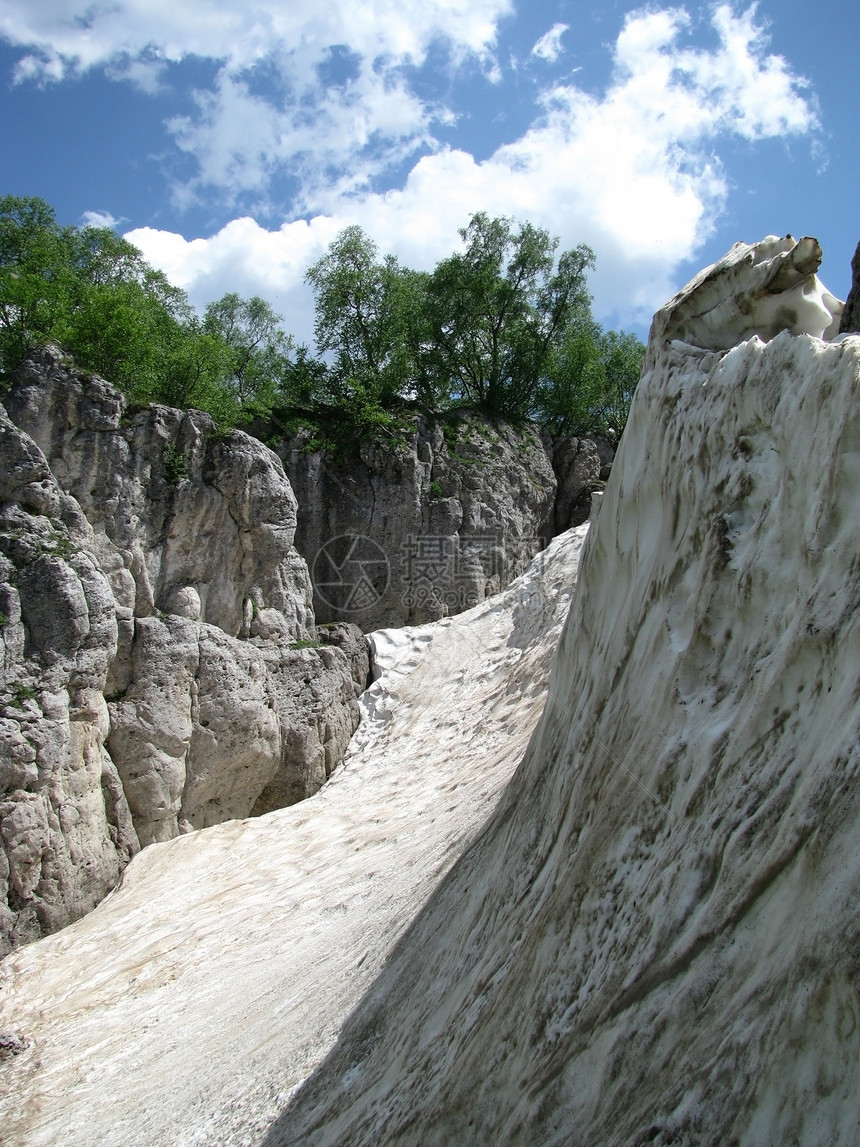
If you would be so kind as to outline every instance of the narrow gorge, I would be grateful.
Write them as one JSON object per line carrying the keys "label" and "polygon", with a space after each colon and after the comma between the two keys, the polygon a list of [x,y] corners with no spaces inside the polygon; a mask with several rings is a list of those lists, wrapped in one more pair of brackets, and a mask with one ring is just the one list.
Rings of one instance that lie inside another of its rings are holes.
{"label": "narrow gorge", "polygon": [[[631,415],[592,521],[567,528],[554,493],[532,479],[528,514],[507,527],[519,537],[551,520],[552,542],[493,579],[490,567],[469,565],[467,611],[444,617],[444,594],[406,625],[389,600],[372,635],[373,684],[359,627],[317,624],[306,565],[296,549],[296,499],[275,454],[242,433],[219,439],[195,414],[128,410],[101,382],[78,377],[48,350],[21,369],[3,420],[2,558],[6,697],[3,810],[14,943],[80,914],[123,879],[97,908],[55,934],[17,948],[0,963],[0,1118],[7,1141],[30,1147],[120,1141],[128,1147],[248,1143],[263,1147],[460,1144],[852,1147],[857,1142],[858,978],[860,643],[860,342],[847,309],[820,284],[818,242],[788,238],[737,245],[657,313]],[[502,495],[466,498],[472,473],[430,429],[402,452],[417,499],[378,498],[367,520],[419,535],[435,502],[441,538],[485,536],[514,513]],[[491,472],[508,447],[484,434],[471,452]],[[324,499],[303,527],[314,540],[337,527]],[[549,463],[522,453],[521,470],[560,484]],[[314,706],[336,694],[342,717],[322,726]],[[243,754],[269,762],[252,782]],[[295,759],[287,729],[308,729]],[[103,490],[105,450],[119,457]],[[29,846],[38,817],[48,844]]]}

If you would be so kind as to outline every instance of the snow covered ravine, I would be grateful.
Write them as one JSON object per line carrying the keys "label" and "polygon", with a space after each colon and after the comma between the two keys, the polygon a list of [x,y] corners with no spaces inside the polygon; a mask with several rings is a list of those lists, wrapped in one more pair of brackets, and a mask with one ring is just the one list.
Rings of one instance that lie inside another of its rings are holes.
{"label": "snow covered ravine", "polygon": [[344,764],[314,798],[254,820],[234,821],[147,848],[129,865],[120,888],[83,920],[10,956],[0,965],[0,1143],[86,1146],[100,1143],[136,1146],[258,1143],[290,1094],[329,1051],[346,1016],[378,973],[398,938],[482,825],[522,754],[545,701],[549,664],[568,606],[587,525],[556,539],[505,592],[453,619],[373,636],[382,675],[362,697],[363,719]]}
{"label": "snow covered ravine", "polygon": [[[11,1144],[477,1147],[725,1147],[853,1147],[860,1139],[860,787],[860,336],[831,341],[841,305],[817,282],[818,243],[789,237],[737,248],[691,283],[656,316],[644,374],[605,495],[583,547],[579,587],[570,594],[581,531],[555,541],[541,573],[464,616],[380,641],[387,675],[367,698],[368,715],[345,769],[312,801],[258,820],[223,825],[143,852],[112,899],[74,927],[13,954],[0,967],[0,1028],[7,1033],[0,1129]],[[545,666],[569,598],[542,715]]]}

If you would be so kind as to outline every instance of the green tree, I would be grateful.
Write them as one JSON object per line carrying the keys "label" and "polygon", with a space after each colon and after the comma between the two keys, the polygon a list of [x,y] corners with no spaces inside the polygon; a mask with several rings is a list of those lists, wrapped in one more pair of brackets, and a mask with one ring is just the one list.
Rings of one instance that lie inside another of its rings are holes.
{"label": "green tree", "polygon": [[318,352],[332,355],[326,378],[330,399],[337,403],[377,404],[384,410],[398,405],[405,398],[414,397],[417,383],[416,352],[420,340],[423,317],[423,292],[427,275],[401,268],[395,256],[387,255],[380,261],[376,246],[359,226],[350,226],[338,234],[324,255],[307,270],[306,279],[313,289],[316,309],[315,336]]}
{"label": "green tree", "polygon": [[248,412],[262,412],[272,406],[292,345],[292,340],[281,327],[282,318],[258,295],[246,300],[235,293],[230,293],[207,305],[202,329],[204,334],[220,342],[223,352],[221,368],[224,383],[234,396],[239,407]]}
{"label": "green tree", "polygon": [[606,380],[603,400],[600,410],[604,432],[617,440],[620,436],[627,421],[634,392],[640,378],[646,349],[645,344],[633,334],[609,330],[601,333],[599,341],[600,356],[604,367]]}
{"label": "green tree", "polygon": [[68,291],[73,274],[68,232],[57,226],[53,209],[42,198],[7,196],[0,197],[0,364],[5,372],[14,369],[32,344],[50,337],[60,316],[68,309]]}
{"label": "green tree", "polygon": [[572,324],[549,356],[545,375],[536,394],[535,417],[554,437],[600,433],[617,440],[624,427],[641,368],[645,347],[635,335],[611,331],[605,332],[592,320]]}
{"label": "green tree", "polygon": [[460,233],[465,249],[438,264],[432,275],[402,267],[394,256],[379,257],[376,246],[358,226],[344,229],[306,273],[315,297],[318,358],[305,347],[295,348],[269,303],[257,296],[247,300],[232,292],[209,304],[200,320],[181,291],[148,264],[136,248],[107,228],[59,227],[51,207],[41,198],[0,197],[0,370],[12,371],[31,345],[53,339],[65,348],[81,368],[103,374],[136,400],[207,409],[223,426],[275,414],[282,429],[303,421],[321,439],[344,449],[364,436],[398,435],[410,408],[435,412],[463,403],[515,421],[535,416],[556,435],[597,430],[620,434],[638,377],[644,347],[634,336],[602,331],[591,316],[585,275],[595,259],[584,244],[556,256],[558,240],[534,225],[478,213]]}
{"label": "green tree", "polygon": [[171,286],[164,275],[148,266],[138,250],[106,228],[59,228],[52,208],[42,199],[7,196],[0,199],[0,357],[5,371],[13,370],[32,345],[49,340],[59,342],[83,368],[99,372],[123,389],[144,398],[156,397],[170,370],[171,357],[191,312],[183,292]]}
{"label": "green tree", "polygon": [[55,324],[51,336],[65,346],[82,367],[96,371],[141,401],[152,399],[165,400],[164,392],[172,376],[176,354],[189,332],[188,327],[193,314],[184,292],[170,284],[162,272],[150,268],[138,250],[106,228],[86,228],[68,233],[73,275],[67,291],[68,306]]}
{"label": "green tree", "polygon": [[584,244],[563,253],[556,264],[555,253],[559,242],[542,229],[503,217],[491,219],[484,213],[477,213],[460,233],[466,249],[439,263],[427,285],[431,372],[448,380],[453,392],[469,403],[492,414],[517,420],[528,417],[551,351],[575,316],[589,313],[590,298],[586,286],[586,270],[594,265],[593,252]]}
{"label": "green tree", "polygon": [[157,387],[149,397],[165,404],[183,409],[193,407],[209,412],[220,425],[235,425],[240,416],[239,405],[234,394],[225,382],[225,348],[222,339],[204,330],[200,319],[193,313],[186,322],[178,324],[167,347],[167,361]]}

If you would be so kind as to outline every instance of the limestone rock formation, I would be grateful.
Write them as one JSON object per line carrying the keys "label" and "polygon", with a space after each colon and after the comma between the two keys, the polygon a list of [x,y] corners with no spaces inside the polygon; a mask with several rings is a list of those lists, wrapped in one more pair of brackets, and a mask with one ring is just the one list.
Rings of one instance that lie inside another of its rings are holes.
{"label": "limestone rock formation", "polygon": [[363,443],[357,457],[335,458],[327,454],[307,452],[305,439],[299,438],[279,449],[300,506],[295,544],[310,566],[315,588],[314,607],[318,620],[350,619],[367,631],[382,627],[420,623],[467,609],[508,585],[544,545],[552,528],[556,481],[545,448],[535,428],[516,429],[466,413],[454,424],[420,422],[409,442]]}
{"label": "limestone rock formation", "polygon": [[840,333],[860,333],[860,243],[859,243],[852,260],[852,283],[841,318],[839,329]]}
{"label": "limestone rock formation", "polygon": [[602,492],[606,483],[602,480],[603,464],[597,442],[591,438],[565,437],[553,443],[551,457],[558,484],[554,510],[553,533],[559,533],[587,521],[590,513],[592,493]]}
{"label": "limestone rock formation", "polygon": [[318,790],[341,758],[359,718],[356,697],[367,678],[367,645],[354,625],[316,633],[308,572],[293,546],[296,502],[276,455],[246,434],[217,435],[208,416],[156,406],[134,412],[108,383],[70,368],[56,348],[46,346],[21,365],[0,416],[0,619],[4,639],[0,681],[0,952],[62,926],[92,908],[115,884],[138,847],[212,824],[291,803]]}
{"label": "limestone rock formation", "polygon": [[210,417],[198,411],[183,412],[159,405],[136,410],[105,380],[69,368],[57,348],[42,347],[20,366],[4,403],[12,419],[41,449],[60,486],[76,498],[93,528],[99,557],[103,555],[121,596],[141,618],[185,600],[179,611],[234,636],[247,636],[277,616],[284,637],[294,640],[312,637],[309,578],[293,546],[296,515],[296,500],[276,456],[257,440],[238,431],[219,436]]}
{"label": "limestone rock formation", "polygon": [[61,491],[36,444],[14,426],[0,407],[0,628],[3,634],[0,667],[0,953],[58,927],[90,910],[116,882],[139,843],[115,765],[105,748],[109,719],[103,692],[119,638],[111,584],[92,552],[93,533],[74,499]]}

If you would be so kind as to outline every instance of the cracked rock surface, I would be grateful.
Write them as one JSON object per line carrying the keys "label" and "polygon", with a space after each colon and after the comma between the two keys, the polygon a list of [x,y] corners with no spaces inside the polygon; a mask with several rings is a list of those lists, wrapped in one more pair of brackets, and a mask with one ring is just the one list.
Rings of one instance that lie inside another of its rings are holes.
{"label": "cracked rock surface", "polygon": [[[315,576],[314,606],[318,620],[352,619],[366,632],[385,627],[421,623],[461,612],[497,593],[523,572],[552,532],[557,483],[547,451],[535,427],[517,428],[464,413],[453,426],[422,419],[408,441],[363,443],[357,455],[340,458],[309,452],[302,437],[279,448],[299,502],[296,544]],[[374,585],[372,594],[346,594],[325,572],[332,560],[353,586],[366,574]],[[342,548],[344,537],[367,539],[352,561]]]}
{"label": "cracked rock surface", "polygon": [[308,570],[293,545],[297,504],[278,458],[262,444],[238,431],[221,437],[207,415],[156,406],[134,411],[107,381],[75,371],[56,348],[44,347],[21,365],[0,409],[0,894],[0,952],[58,929],[91,909],[117,882],[127,862],[142,846],[214,823],[291,803],[316,791],[336,766],[359,719],[356,697],[367,677],[367,646],[354,626],[315,630]]}

